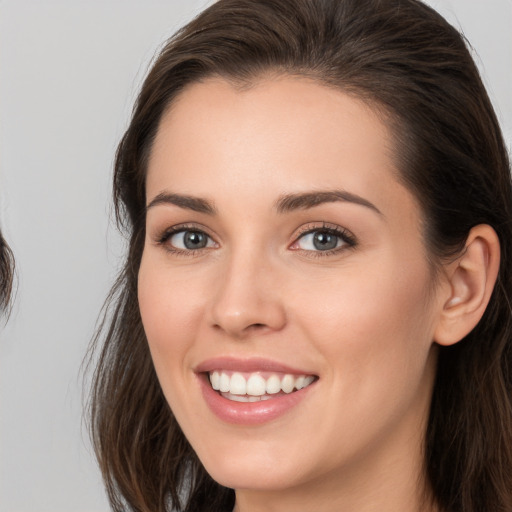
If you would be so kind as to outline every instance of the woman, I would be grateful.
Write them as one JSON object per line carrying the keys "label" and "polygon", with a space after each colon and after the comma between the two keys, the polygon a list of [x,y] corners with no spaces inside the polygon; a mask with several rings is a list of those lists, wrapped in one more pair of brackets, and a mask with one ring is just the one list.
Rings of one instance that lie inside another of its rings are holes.
{"label": "woman", "polygon": [[13,277],[14,262],[11,250],[10,249],[0,231],[0,311],[6,310],[8,307],[12,289]]}
{"label": "woman", "polygon": [[511,317],[509,304],[512,197],[509,162],[496,117],[473,62],[459,33],[434,11],[416,0],[219,0],[178,33],[162,50],[144,83],[129,126],[118,148],[113,191],[119,223],[128,230],[130,245],[126,265],[111,294],[112,314],[107,321],[91,402],[93,438],[111,502],[114,510],[260,511],[512,511]]}

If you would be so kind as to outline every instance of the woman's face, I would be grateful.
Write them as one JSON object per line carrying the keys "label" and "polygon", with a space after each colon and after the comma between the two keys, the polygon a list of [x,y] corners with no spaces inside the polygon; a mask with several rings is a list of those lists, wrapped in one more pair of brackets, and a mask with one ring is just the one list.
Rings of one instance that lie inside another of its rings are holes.
{"label": "woman's face", "polygon": [[140,311],[156,371],[165,395],[183,431],[209,473],[221,484],[239,489],[271,491],[355,481],[370,488],[378,477],[392,481],[400,471],[402,478],[416,478],[421,470],[422,443],[435,369],[434,331],[441,306],[440,294],[434,289],[421,233],[420,211],[414,197],[397,180],[389,131],[364,102],[306,79],[286,77],[259,81],[243,91],[218,78],[187,87],[161,121],[150,159],[147,180],[147,233],[139,277]]}

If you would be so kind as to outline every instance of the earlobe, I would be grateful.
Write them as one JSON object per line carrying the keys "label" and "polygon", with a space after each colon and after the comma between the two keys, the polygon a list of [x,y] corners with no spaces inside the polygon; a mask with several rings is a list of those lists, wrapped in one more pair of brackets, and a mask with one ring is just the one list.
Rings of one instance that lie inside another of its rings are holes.
{"label": "earlobe", "polygon": [[478,323],[482,317],[489,302],[498,274],[500,259],[500,248],[498,236],[492,227],[488,225],[478,225],[471,229],[464,249],[460,256],[446,268],[449,287],[449,296],[444,302],[438,323],[435,330],[434,339],[438,344],[448,346],[456,343],[465,337]]}

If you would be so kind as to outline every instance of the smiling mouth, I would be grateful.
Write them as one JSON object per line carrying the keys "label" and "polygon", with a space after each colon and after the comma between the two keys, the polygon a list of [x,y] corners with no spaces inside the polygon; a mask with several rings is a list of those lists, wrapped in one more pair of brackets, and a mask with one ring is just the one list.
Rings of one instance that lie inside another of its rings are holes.
{"label": "smiling mouth", "polygon": [[265,372],[255,372],[251,373],[233,372],[225,370],[207,371],[208,379],[212,388],[225,398],[232,401],[243,402],[255,402],[268,400],[293,393],[309,386],[318,378],[312,375],[303,375],[281,374]]}

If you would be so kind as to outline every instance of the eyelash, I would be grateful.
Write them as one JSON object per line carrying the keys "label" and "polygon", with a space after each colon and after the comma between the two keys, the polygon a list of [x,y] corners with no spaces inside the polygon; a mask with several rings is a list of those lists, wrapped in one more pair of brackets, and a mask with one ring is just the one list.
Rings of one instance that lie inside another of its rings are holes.
{"label": "eyelash", "polygon": [[323,251],[319,250],[315,251],[305,250],[298,248],[292,250],[300,251],[308,254],[309,257],[319,258],[332,256],[346,250],[356,247],[357,243],[356,237],[348,230],[339,226],[323,222],[321,226],[317,224],[309,224],[301,227],[294,241],[290,247],[297,244],[304,237],[309,234],[316,233],[324,233],[338,237],[343,243],[343,245],[332,249]]}
{"label": "eyelash", "polygon": [[156,242],[168,252],[178,256],[198,256],[203,253],[203,251],[211,249],[211,247],[207,247],[195,249],[183,249],[172,246],[167,242],[175,235],[184,232],[194,232],[201,233],[211,240],[213,240],[203,227],[191,224],[181,224],[165,229],[157,238]]}
{"label": "eyelash", "polygon": [[[357,239],[351,232],[346,229],[336,225],[325,223],[321,225],[311,223],[300,228],[293,242],[289,247],[291,250],[298,251],[305,253],[310,257],[328,257],[348,249],[354,248],[357,244]],[[203,227],[191,224],[180,224],[167,229],[157,236],[156,243],[161,246],[167,251],[178,256],[199,256],[205,251],[213,247],[207,247],[195,249],[183,249],[172,246],[168,242],[176,234],[189,231],[203,234],[211,240],[213,240]],[[317,232],[325,233],[337,237],[343,242],[343,246],[323,251],[319,250],[314,251],[297,248],[291,248],[295,245],[305,236]]]}

